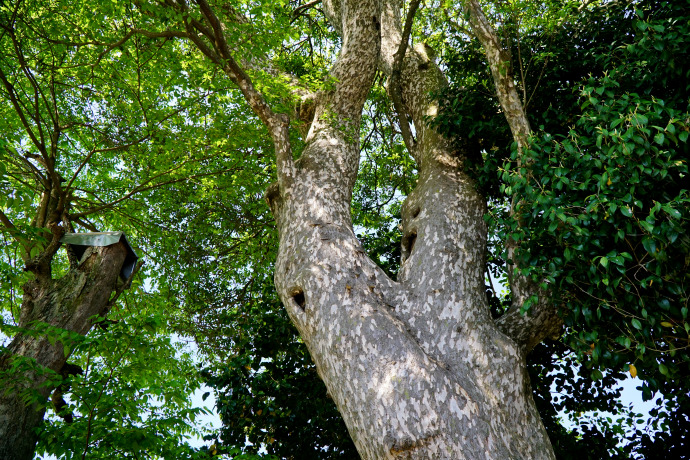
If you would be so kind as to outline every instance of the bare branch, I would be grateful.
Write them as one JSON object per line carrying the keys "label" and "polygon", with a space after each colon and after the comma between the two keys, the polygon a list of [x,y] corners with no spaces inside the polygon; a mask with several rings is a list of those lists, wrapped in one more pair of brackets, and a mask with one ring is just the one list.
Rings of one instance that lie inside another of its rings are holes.
{"label": "bare branch", "polygon": [[390,89],[390,96],[398,115],[398,119],[404,141],[410,154],[415,158],[416,142],[411,131],[410,125],[406,117],[406,113],[402,100],[402,90],[400,80],[403,60],[406,53],[414,17],[419,6],[421,0],[412,0],[409,7],[402,34],[402,38],[397,51],[394,56],[394,61],[391,74]]}
{"label": "bare branch", "polygon": [[444,14],[447,22],[456,32],[464,34],[468,36],[473,36],[472,32],[465,27],[461,24],[453,20],[450,16],[448,9],[444,9]]}
{"label": "bare branch", "polygon": [[74,173],[65,188],[68,191],[83,168],[88,162],[95,153],[100,153],[118,151],[126,149],[135,145],[137,145],[146,140],[151,136],[147,135],[129,143],[106,148],[96,149],[92,149],[86,156],[78,168]]}
{"label": "bare branch", "polygon": [[510,58],[507,50],[504,50],[496,33],[489,23],[477,0],[466,0],[465,5],[468,12],[472,31],[482,45],[488,60],[500,103],[510,127],[513,137],[517,143],[520,153],[526,149],[528,137],[531,130],[525,111],[517,92],[510,69]]}
{"label": "bare branch", "polygon": [[29,159],[37,159],[43,165],[42,158],[36,155],[27,154],[26,156],[19,155],[19,153],[7,147],[6,146],[5,150],[10,153],[13,157],[18,159],[21,163],[11,162],[21,168],[22,166],[29,170],[33,175],[37,182],[42,184],[46,189],[49,185],[46,178],[38,168],[34,164],[29,161]]}
{"label": "bare branch", "polygon": [[99,232],[98,228],[93,224],[85,220],[86,219],[83,220],[79,218],[75,218],[74,216],[69,216],[69,217],[72,221],[93,232]]}
{"label": "bare branch", "polygon": [[9,35],[13,43],[15,54],[19,62],[22,71],[26,77],[34,91],[33,100],[34,98],[34,109],[35,113],[33,117],[39,136],[43,148],[39,148],[40,153],[45,156],[47,161],[48,153],[45,147],[45,136],[43,130],[39,105],[42,100],[53,122],[56,123],[56,121],[53,117],[53,109],[49,103],[35,77],[31,71],[24,58],[20,45],[17,40],[13,30],[9,30]]}
{"label": "bare branch", "polygon": [[36,135],[30,125],[20,104],[15,88],[9,81],[5,73],[0,68],[0,79],[5,87],[11,102],[23,126],[32,142],[37,148],[42,154],[45,150],[45,146]]}
{"label": "bare branch", "polygon": [[321,3],[322,0],[313,0],[299,6],[293,10],[292,17],[293,15],[293,19],[297,17],[298,15],[302,14],[302,12],[315,6]]}
{"label": "bare branch", "polygon": [[175,178],[157,183],[152,185],[144,186],[157,178],[168,174],[184,166],[187,162],[183,162],[176,167],[156,175],[150,178],[137,186],[125,195],[113,201],[82,212],[69,215],[70,219],[76,220],[83,217],[112,207],[128,199],[137,194],[171,184],[183,182],[200,177],[204,177],[221,174],[228,171],[228,169],[224,169],[216,171],[191,175],[179,178]]}

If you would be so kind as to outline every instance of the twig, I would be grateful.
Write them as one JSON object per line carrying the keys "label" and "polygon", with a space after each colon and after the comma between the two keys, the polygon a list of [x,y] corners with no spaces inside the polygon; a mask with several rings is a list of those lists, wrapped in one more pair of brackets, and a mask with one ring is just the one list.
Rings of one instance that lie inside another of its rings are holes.
{"label": "twig", "polygon": [[411,130],[402,101],[402,90],[400,82],[402,65],[404,57],[406,53],[414,16],[420,4],[420,0],[413,0],[410,4],[406,18],[401,40],[399,47],[394,56],[394,61],[391,74],[390,89],[391,99],[398,115],[398,119],[404,141],[410,154],[416,158],[416,143]]}
{"label": "twig", "polygon": [[293,10],[292,17],[293,15],[293,20],[304,10],[308,9],[320,3],[321,3],[322,0],[313,0],[311,1],[310,1],[305,4],[299,6]]}

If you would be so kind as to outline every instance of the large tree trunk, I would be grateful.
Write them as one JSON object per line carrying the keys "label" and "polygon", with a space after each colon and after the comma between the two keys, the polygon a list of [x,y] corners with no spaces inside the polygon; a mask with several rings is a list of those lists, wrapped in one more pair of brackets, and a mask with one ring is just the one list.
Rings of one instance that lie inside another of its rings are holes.
{"label": "large tree trunk", "polygon": [[276,287],[288,311],[310,351],[321,376],[338,407],[362,458],[553,459],[552,449],[534,404],[525,367],[525,350],[500,331],[490,316],[484,289],[484,266],[486,231],[483,219],[485,202],[463,170],[463,152],[457,152],[422,120],[427,115],[434,115],[435,106],[427,94],[445,83],[439,68],[419,50],[411,50],[404,61],[401,82],[404,103],[414,122],[417,139],[414,153],[419,169],[419,184],[403,205],[403,263],[397,282],[389,279],[366,255],[351,227],[350,200],[358,166],[360,114],[377,65],[389,73],[401,37],[398,2],[380,9],[377,1],[325,1],[324,8],[343,39],[343,47],[333,71],[335,90],[321,95],[301,159],[296,164],[294,181],[269,193],[280,234],[280,246],[275,274]]}
{"label": "large tree trunk", "polygon": [[[428,95],[446,83],[441,72],[421,48],[409,51],[398,70],[394,57],[401,41],[400,0],[322,0],[323,9],[343,40],[340,54],[331,71],[333,85],[315,96],[315,110],[300,159],[293,162],[286,117],[274,113],[236,61],[221,24],[206,0],[197,0],[206,26],[188,25],[186,35],[237,84],[252,109],[268,127],[275,145],[278,181],[266,194],[277,222],[280,240],[274,280],[280,297],[310,351],[319,373],[338,407],[362,458],[554,459],[553,451],[534,404],[524,361],[530,346],[544,338],[544,316],[517,314],[497,324],[491,319],[484,289],[486,229],[483,219],[486,203],[462,168],[467,152],[455,151],[451,143],[426,125],[425,117],[435,115],[436,107]],[[405,140],[418,164],[419,183],[403,205],[403,262],[397,282],[390,279],[368,258],[353,231],[349,206],[358,169],[361,112],[378,67],[398,79],[394,89],[401,120],[412,118],[417,139],[411,139],[412,130],[405,130]]]}
{"label": "large tree trunk", "polygon": [[[36,336],[18,333],[0,357],[0,381],[3,385],[3,391],[0,395],[0,459],[29,460],[33,458],[37,439],[37,429],[42,422],[49,395],[56,387],[47,383],[47,375],[42,371],[46,369],[60,373],[70,354],[59,341],[53,343],[43,334]],[[93,316],[105,314],[110,296],[114,289],[127,252],[125,245],[121,242],[110,246],[89,248],[78,267],[73,268],[62,278],[54,280],[49,276],[39,276],[25,285],[19,327],[31,329],[33,322],[42,322],[51,326],[80,334],[86,334],[93,325]],[[14,364],[21,367],[11,369]]]}

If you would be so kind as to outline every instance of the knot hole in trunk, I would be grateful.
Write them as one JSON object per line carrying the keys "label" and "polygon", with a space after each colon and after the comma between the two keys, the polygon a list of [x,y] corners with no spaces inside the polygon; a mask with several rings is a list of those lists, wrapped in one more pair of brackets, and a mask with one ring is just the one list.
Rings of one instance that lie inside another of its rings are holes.
{"label": "knot hole in trunk", "polygon": [[402,242],[402,246],[403,252],[402,257],[404,261],[409,258],[413,250],[416,240],[417,236],[417,232],[414,230],[408,233],[403,237]]}
{"label": "knot hole in trunk", "polygon": [[292,299],[297,306],[303,311],[305,311],[306,301],[305,295],[303,290],[300,288],[296,288],[292,290],[291,295]]}

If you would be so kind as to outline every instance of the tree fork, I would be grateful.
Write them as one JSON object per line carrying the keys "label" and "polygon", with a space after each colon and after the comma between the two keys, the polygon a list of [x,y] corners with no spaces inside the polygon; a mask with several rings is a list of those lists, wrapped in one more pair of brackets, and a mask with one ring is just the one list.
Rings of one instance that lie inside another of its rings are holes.
{"label": "tree fork", "polygon": [[437,110],[428,93],[445,85],[445,77],[421,46],[402,57],[399,81],[405,111],[413,118],[417,139],[414,150],[420,173],[419,183],[402,208],[406,258],[396,283],[368,258],[353,231],[350,206],[360,156],[359,135],[362,110],[378,65],[390,75],[396,51],[401,49],[400,3],[396,1],[352,0],[323,0],[324,12],[343,40],[340,53],[330,72],[334,86],[318,94],[301,158],[293,165],[283,123],[276,124],[256,102],[258,96],[239,84],[249,104],[271,131],[276,152],[279,183],[265,193],[277,222],[280,240],[274,279],[278,293],[314,359],[318,371],[340,411],[361,456],[366,459],[391,458],[491,458],[554,459],[553,451],[531,396],[523,349],[499,330],[491,318],[484,290],[486,227],[483,221],[485,202],[462,169],[465,155],[423,122]]}
{"label": "tree fork", "polygon": [[[361,456],[366,459],[391,458],[508,458],[553,459],[553,452],[532,399],[522,349],[498,330],[489,315],[483,283],[486,230],[483,220],[485,204],[462,169],[463,153],[454,151],[451,144],[421,122],[435,108],[427,93],[445,83],[440,71],[421,50],[414,51],[402,64],[400,83],[407,109],[415,122],[420,181],[403,207],[403,227],[406,257],[397,282],[390,280],[365,254],[352,229],[349,204],[359,151],[358,136],[348,136],[342,125],[358,133],[362,99],[339,100],[337,92],[319,101],[290,197],[274,208],[281,241],[275,274],[276,287],[292,319],[308,347],[320,374],[340,411]],[[400,20],[391,10],[354,13],[358,8],[348,2],[325,2],[326,11],[346,44],[333,70],[339,85],[369,88],[380,58],[366,55],[373,47],[365,40],[364,22],[353,21],[353,17],[381,17],[382,66],[390,70],[394,54],[399,48]],[[350,52],[359,58],[355,65]],[[345,73],[348,67],[359,71]]]}

